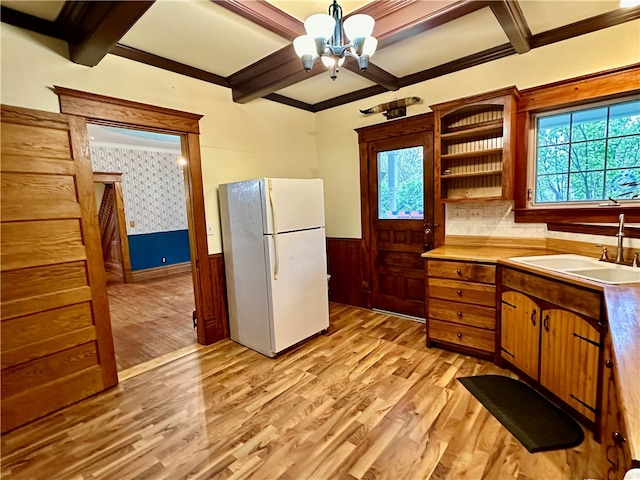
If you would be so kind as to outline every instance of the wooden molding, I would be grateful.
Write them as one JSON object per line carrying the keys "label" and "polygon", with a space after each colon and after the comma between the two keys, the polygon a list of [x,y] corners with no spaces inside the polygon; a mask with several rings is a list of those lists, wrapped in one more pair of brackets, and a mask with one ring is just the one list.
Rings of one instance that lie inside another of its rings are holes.
{"label": "wooden molding", "polygon": [[147,280],[191,271],[191,262],[185,262],[176,264],[157,267],[134,271],[132,273],[132,282],[138,282]]}
{"label": "wooden molding", "polygon": [[358,135],[358,139],[359,143],[369,142],[379,140],[383,140],[396,137],[433,130],[434,126],[434,114],[430,112],[409,117],[394,121],[355,129]]}
{"label": "wooden molding", "polygon": [[298,36],[306,34],[302,22],[264,0],[245,1],[233,0],[211,0],[217,5],[231,11],[256,24],[278,35],[291,41]]}
{"label": "wooden molding", "polygon": [[511,43],[517,53],[522,54],[528,52],[531,48],[531,39],[532,35],[520,6],[516,0],[501,0],[490,2],[490,7]]}
{"label": "wooden molding", "polygon": [[626,66],[567,79],[526,89],[521,91],[521,98],[518,103],[518,112],[545,111],[543,110],[562,108],[602,98],[603,99],[632,94],[640,92],[640,62]]}
{"label": "wooden molding", "polygon": [[69,44],[70,59],[75,63],[92,67],[98,64],[117,42],[135,23],[148,9],[155,2],[138,0],[139,1],[66,2],[63,7],[56,21],[63,33]]}
{"label": "wooden molding", "polygon": [[363,77],[390,91],[395,91],[399,89],[399,79],[395,76],[379,67],[369,62],[368,68],[363,72],[355,62],[345,62],[344,68]]}
{"label": "wooden molding", "polygon": [[[616,236],[619,229],[617,224],[605,224],[583,223],[547,223],[547,230],[554,231],[595,235],[610,236]],[[640,226],[634,225],[625,225],[624,233],[625,237],[634,238],[640,238]]]}
{"label": "wooden molding", "polygon": [[635,7],[621,8],[616,10],[592,17],[561,27],[531,36],[531,44],[532,48],[536,48],[547,45],[592,32],[617,25],[640,18],[640,6]]}
{"label": "wooden molding", "polygon": [[94,183],[102,183],[109,184],[117,182],[121,182],[122,178],[122,173],[114,172],[93,172],[93,179]]}
{"label": "wooden molding", "polygon": [[616,222],[620,213],[624,213],[628,222],[640,222],[640,207],[590,207],[584,208],[566,207],[564,208],[535,208],[514,209],[516,223],[567,223],[571,222],[592,223],[612,223]]}
{"label": "wooden molding", "polygon": [[311,112],[315,112],[315,109],[313,105],[300,101],[281,95],[274,93],[267,95],[263,98],[279,103],[303,110]]}
{"label": "wooden molding", "polygon": [[224,262],[224,257],[222,253],[210,254],[208,257],[211,282],[211,287],[215,301],[213,305],[213,318],[216,320],[207,322],[206,335],[213,338],[227,338],[229,335],[228,303],[226,291],[226,282]]}
{"label": "wooden molding", "polygon": [[[375,34],[382,48],[407,37],[442,24],[486,6],[484,2],[461,1],[449,6],[445,1],[425,2],[413,0],[404,0],[400,2],[372,2],[375,7],[363,8],[354,13],[370,13],[377,20]],[[303,69],[300,61],[290,44],[280,50],[231,75],[228,80],[233,90],[234,102],[245,103],[256,98],[262,97],[298,82],[305,80],[309,75],[326,74],[324,69],[317,66],[307,73]],[[361,72],[352,61],[352,65],[343,67],[374,81],[385,91],[396,90],[400,87],[398,79],[389,73],[372,64],[366,72]]]}
{"label": "wooden molding", "polygon": [[444,244],[447,246],[463,246],[484,247],[488,246],[493,247],[507,247],[512,248],[516,247],[525,248],[545,248],[547,243],[545,238],[533,238],[511,237],[499,237],[451,235],[446,235]]}
{"label": "wooden molding", "polygon": [[387,92],[388,90],[378,85],[375,85],[370,87],[346,94],[336,97],[317,103],[313,106],[315,112],[317,112],[363,99],[376,95]]}
{"label": "wooden molding", "polygon": [[0,5],[0,18],[2,22],[21,28],[61,40],[66,40],[65,36],[60,27],[57,23],[46,20],[21,12],[14,10],[3,5]]}
{"label": "wooden molding", "polygon": [[61,112],[84,117],[100,123],[128,128],[133,127],[164,132],[173,132],[181,135],[183,157],[187,159],[185,180],[187,203],[187,215],[189,226],[189,236],[195,300],[198,323],[198,343],[209,344],[227,337],[229,328],[221,317],[215,315],[216,307],[223,299],[218,298],[219,289],[214,291],[208,252],[200,151],[198,122],[201,115],[158,107],[59,87],[55,87],[54,91],[59,95]]}
{"label": "wooden molding", "polygon": [[84,116],[96,121],[115,122],[121,122],[125,124],[162,129],[166,131],[199,133],[199,120],[201,115],[125,100],[117,99],[111,97],[54,86],[53,90],[59,98],[61,113]]}
{"label": "wooden molding", "polygon": [[229,87],[229,82],[224,77],[162,57],[130,47],[119,44],[115,44],[108,53],[169,71],[182,75],[225,87]]}

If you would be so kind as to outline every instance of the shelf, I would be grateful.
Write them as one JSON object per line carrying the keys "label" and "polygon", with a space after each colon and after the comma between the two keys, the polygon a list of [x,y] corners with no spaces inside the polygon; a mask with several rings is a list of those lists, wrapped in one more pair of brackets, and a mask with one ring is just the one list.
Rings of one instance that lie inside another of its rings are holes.
{"label": "shelf", "polygon": [[476,177],[496,175],[502,175],[502,169],[498,170],[490,170],[474,172],[470,172],[449,174],[442,174],[441,179],[463,178],[472,177]]}
{"label": "shelf", "polygon": [[455,140],[460,140],[468,138],[483,136],[502,136],[503,128],[503,120],[492,121],[477,127],[441,134],[441,138],[448,141]]}
{"label": "shelf", "polygon": [[450,160],[468,158],[474,157],[485,156],[495,154],[502,154],[504,148],[495,148],[491,149],[481,150],[467,152],[448,154],[443,154],[440,156],[442,160]]}
{"label": "shelf", "polygon": [[446,198],[442,198],[441,201],[447,203],[468,203],[482,201],[500,201],[505,200],[500,196],[492,196],[490,197],[462,197]]}

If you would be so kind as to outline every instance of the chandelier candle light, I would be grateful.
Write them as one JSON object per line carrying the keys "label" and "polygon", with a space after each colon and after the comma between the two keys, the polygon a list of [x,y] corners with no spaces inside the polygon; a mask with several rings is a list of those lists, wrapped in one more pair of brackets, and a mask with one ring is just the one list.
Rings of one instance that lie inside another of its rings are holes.
{"label": "chandelier candle light", "polygon": [[[370,58],[376,50],[378,42],[372,35],[375,22],[371,16],[363,14],[352,15],[343,22],[342,17],[342,9],[336,0],[328,8],[328,14],[316,14],[307,18],[304,23],[305,30],[307,34],[296,38],[293,43],[296,54],[301,58],[306,72],[310,71],[316,59],[320,58],[322,62],[329,70],[331,78],[335,80],[339,69],[343,64],[346,57],[354,58],[362,71],[367,69]],[[343,44],[345,37],[351,43]]]}

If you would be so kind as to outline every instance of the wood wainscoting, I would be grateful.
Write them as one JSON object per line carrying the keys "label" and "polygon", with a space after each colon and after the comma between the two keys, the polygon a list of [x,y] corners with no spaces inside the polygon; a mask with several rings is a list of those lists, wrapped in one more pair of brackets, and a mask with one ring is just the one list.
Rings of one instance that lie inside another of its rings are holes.
{"label": "wood wainscoting", "polygon": [[331,238],[327,237],[327,255],[328,273],[331,277],[329,284],[329,297],[331,301],[354,306],[367,307],[369,306],[363,290],[362,279],[362,240],[349,238]]}
{"label": "wood wainscoting", "polygon": [[224,262],[224,258],[222,253],[208,254],[208,259],[210,275],[210,282],[203,282],[203,287],[210,288],[210,292],[213,299],[213,321],[208,321],[205,327],[207,338],[229,338],[229,325]]}

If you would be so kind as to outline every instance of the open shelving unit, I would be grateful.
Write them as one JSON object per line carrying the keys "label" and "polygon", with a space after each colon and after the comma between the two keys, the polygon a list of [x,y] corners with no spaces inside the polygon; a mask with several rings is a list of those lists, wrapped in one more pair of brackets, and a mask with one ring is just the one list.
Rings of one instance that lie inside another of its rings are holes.
{"label": "open shelving unit", "polygon": [[435,116],[435,194],[437,199],[446,202],[456,202],[505,199],[513,199],[513,159],[515,148],[515,120],[519,93],[515,86],[504,89],[431,106]]}

